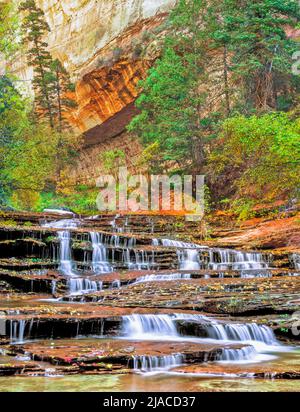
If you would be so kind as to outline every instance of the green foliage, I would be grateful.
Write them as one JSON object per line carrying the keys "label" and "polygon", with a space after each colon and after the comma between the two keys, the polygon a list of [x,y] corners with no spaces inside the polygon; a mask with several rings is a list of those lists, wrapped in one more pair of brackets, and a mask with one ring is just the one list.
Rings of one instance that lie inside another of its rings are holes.
{"label": "green foliage", "polygon": [[225,198],[243,219],[251,215],[253,206],[263,199],[271,201],[296,195],[299,178],[299,140],[298,121],[280,112],[276,114],[276,110],[288,110],[296,104],[296,95],[300,82],[292,73],[293,54],[298,48],[297,43],[287,35],[287,28],[296,28],[300,17],[298,1],[292,0],[179,0],[169,18],[169,34],[165,41],[162,56],[149,71],[147,79],[141,83],[142,93],[136,104],[141,113],[133,119],[128,129],[140,138],[145,148],[143,156],[151,171],[155,172],[180,170],[196,173],[208,170],[210,179],[211,205]]}
{"label": "green foliage", "polygon": [[9,183],[11,197],[11,204],[18,208],[32,209],[38,201],[40,193],[47,185],[54,186],[57,178],[56,174],[61,162],[65,162],[70,155],[69,153],[71,142],[66,134],[62,135],[54,131],[48,125],[32,123],[22,130],[22,135],[11,145],[6,153],[3,163],[3,171]]}
{"label": "green foliage", "polygon": [[53,60],[48,48],[48,44],[45,40],[49,34],[50,30],[49,26],[45,20],[44,12],[36,6],[35,0],[27,0],[20,4],[19,10],[25,14],[22,25],[23,39],[28,48],[27,54],[28,62],[34,69],[34,74],[33,85],[35,93],[35,113],[38,118],[48,119],[51,128],[54,128],[61,132],[67,125],[65,115],[68,109],[76,107],[76,102],[71,98],[66,96],[67,93],[74,89],[74,85],[70,82],[69,75],[59,60]]}
{"label": "green foliage", "polygon": [[209,158],[208,170],[212,186],[216,196],[228,196],[238,200],[233,205],[243,215],[247,214],[253,205],[258,203],[262,200],[271,201],[298,196],[297,189],[300,183],[300,119],[293,120],[285,113],[272,113],[261,116],[237,116],[225,121],[214,148]]}
{"label": "green foliage", "polygon": [[38,200],[39,194],[48,184],[55,185],[56,176],[64,163],[68,162],[74,151],[74,138],[68,133],[63,134],[56,132],[48,126],[42,123],[36,123],[31,119],[27,101],[20,95],[13,85],[12,80],[7,77],[0,77],[0,204],[10,204],[18,208],[31,209]]}
{"label": "green foliage", "polygon": [[180,0],[170,17],[171,27],[171,34],[167,37],[163,54],[154,67],[149,72],[148,78],[140,84],[144,91],[137,101],[137,106],[142,112],[133,119],[128,129],[138,135],[145,146],[158,145],[161,153],[161,167],[169,168],[173,166],[183,170],[199,171],[203,168],[205,155],[205,146],[213,134],[217,120],[215,112],[207,113],[207,102],[208,90],[204,85],[208,77],[207,69],[209,60],[209,22],[202,25],[198,24],[200,16],[205,15],[208,9],[208,2],[196,0]]}
{"label": "green foliage", "polygon": [[23,41],[28,45],[28,50],[27,54],[28,62],[34,69],[34,74],[33,85],[35,92],[35,113],[40,117],[48,119],[51,128],[54,128],[54,101],[55,97],[54,93],[55,83],[55,77],[51,69],[52,57],[47,49],[48,45],[45,41],[45,39],[50,31],[49,26],[45,20],[43,11],[37,7],[34,0],[27,0],[20,4],[19,10],[25,14],[22,24]]}
{"label": "green foliage", "polygon": [[75,91],[75,84],[71,83],[69,74],[59,60],[55,59],[51,64],[51,69],[54,74],[54,92],[56,96],[56,103],[53,110],[54,110],[55,122],[57,129],[61,132],[68,128],[68,124],[66,120],[66,114],[70,108],[76,108],[77,104],[75,100],[67,95]]}
{"label": "green foliage", "polygon": [[237,91],[239,95],[237,110],[242,110],[246,113],[255,110],[260,111],[272,110],[285,107],[282,105],[284,97],[286,109],[292,103],[291,99],[296,91],[291,70],[293,53],[298,50],[298,44],[292,39],[287,37],[286,27],[295,28],[300,17],[299,2],[295,0],[224,0],[222,3],[221,12],[223,16],[223,24],[219,25],[219,29],[215,31],[214,38],[225,43],[231,55],[230,68],[234,82],[238,87]]}
{"label": "green foliage", "polygon": [[0,224],[3,228],[3,226],[6,227],[13,227],[17,226],[17,222],[15,220],[11,219],[7,219],[5,220],[0,220]]}
{"label": "green foliage", "polygon": [[0,205],[4,205],[8,203],[8,200],[10,188],[10,179],[5,168],[6,156],[9,151],[17,141],[18,137],[29,124],[27,113],[27,107],[26,102],[20,95],[13,85],[12,81],[8,76],[0,77]]}
{"label": "green foliage", "polygon": [[[166,24],[142,34],[142,42],[147,43],[154,35],[168,28],[161,56],[140,85],[142,92],[136,104],[140,111],[127,128],[140,139],[144,147],[138,166],[155,173],[168,172],[208,173],[210,186],[205,188],[205,207],[208,212],[215,203],[228,205],[243,219],[253,216],[253,208],[257,203],[297,197],[299,184],[299,107],[295,98],[299,88],[299,78],[291,73],[292,57],[299,45],[285,33],[297,27],[299,19],[299,3],[294,0],[178,0]],[[14,79],[10,76],[0,76],[0,205],[7,204],[26,209],[67,206],[78,212],[94,212],[97,189],[84,186],[73,187],[67,165],[76,152],[77,143],[68,131],[68,112],[78,106],[73,98],[75,89],[66,70],[58,59],[54,61],[48,49],[47,38],[51,32],[43,13],[34,0],[24,0],[19,9],[23,17],[22,34],[28,61],[34,72],[33,84],[35,96],[33,117],[28,103],[14,87]],[[12,2],[0,3],[0,52],[9,58],[18,47],[18,16]],[[105,172],[116,176],[118,168],[125,165],[126,157],[122,150],[116,149],[99,154]],[[117,46],[113,51],[111,61],[98,63],[109,65],[122,57],[123,50]],[[133,58],[138,59],[144,52],[142,44],[133,44]],[[289,115],[281,112],[292,110]]]}
{"label": "green foliage", "polygon": [[40,196],[39,200],[36,206],[36,211],[41,211],[46,208],[53,207],[67,207],[77,213],[82,214],[96,214],[97,212],[96,201],[99,189],[86,186],[76,186],[73,192],[67,195],[60,195],[54,192],[42,192]]}
{"label": "green foliage", "polygon": [[117,149],[113,149],[115,150],[109,150],[104,152],[99,155],[103,167],[106,173],[111,174],[115,177],[118,173],[119,166],[120,167],[125,166],[126,162],[126,160],[125,162],[126,156],[123,150]]}
{"label": "green foliage", "polygon": [[18,30],[18,16],[14,6],[13,2],[7,2],[5,3],[0,3],[0,53],[4,54],[5,58],[11,58],[14,52],[17,50],[18,46],[16,42],[16,37]]}
{"label": "green foliage", "polygon": [[33,223],[29,221],[25,222],[23,224],[24,227],[32,227],[33,225]]}
{"label": "green foliage", "polygon": [[161,170],[162,158],[162,154],[160,148],[159,142],[155,141],[154,143],[147,145],[143,151],[142,152],[137,162],[137,166],[143,169],[147,169],[152,170],[157,173],[163,171]]}

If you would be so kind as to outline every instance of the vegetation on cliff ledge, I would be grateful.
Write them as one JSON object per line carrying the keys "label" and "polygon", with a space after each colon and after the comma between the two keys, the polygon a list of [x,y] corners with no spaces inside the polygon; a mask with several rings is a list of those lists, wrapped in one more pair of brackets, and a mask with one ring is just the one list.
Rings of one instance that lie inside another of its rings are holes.
{"label": "vegetation on cliff ledge", "polygon": [[[127,128],[144,146],[143,157],[136,166],[153,173],[201,173],[206,175],[212,203],[216,207],[227,206],[243,214],[259,203],[294,200],[298,197],[299,179],[299,76],[292,70],[295,53],[300,47],[293,35],[299,24],[299,2],[295,0],[179,0],[164,25],[167,29],[161,56],[149,71],[148,76],[141,84],[141,93],[136,103],[140,111]],[[46,42],[50,30],[43,12],[33,0],[25,0],[17,11],[12,4],[0,5],[0,52],[13,59],[16,51],[24,54],[33,70],[34,103],[23,97],[22,84],[8,72],[0,78],[0,203],[24,209],[39,209],[45,206],[68,206],[80,212],[91,211],[96,197],[96,189],[90,190],[79,182],[77,188],[70,184],[68,168],[78,149],[78,139],[72,135],[68,122],[68,110],[77,104],[70,97],[74,88],[67,72],[59,60],[53,58]],[[116,162],[125,163],[124,153],[120,150],[99,154],[103,164],[112,172]]]}
{"label": "vegetation on cliff ledge", "polygon": [[299,182],[300,141],[299,118],[296,113],[298,104],[299,76],[292,74],[293,54],[299,49],[299,44],[287,35],[287,26],[294,30],[299,22],[299,3],[292,0],[260,0],[250,1],[230,0],[216,1],[194,0],[180,0],[170,16],[170,32],[166,39],[162,56],[150,71],[147,79],[141,83],[142,94],[137,101],[137,106],[142,112],[130,123],[129,130],[137,135],[145,146],[145,154],[150,152],[149,167],[153,172],[159,170],[206,173],[214,202],[219,205],[229,203],[237,208],[244,204],[250,206],[263,201],[285,200],[297,197]]}

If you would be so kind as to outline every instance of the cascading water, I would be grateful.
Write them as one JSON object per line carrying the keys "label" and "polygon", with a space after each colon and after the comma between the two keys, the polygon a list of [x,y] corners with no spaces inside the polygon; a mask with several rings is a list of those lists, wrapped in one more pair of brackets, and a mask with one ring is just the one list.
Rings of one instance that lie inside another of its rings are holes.
{"label": "cascading water", "polygon": [[226,270],[230,269],[235,270],[260,270],[268,268],[268,263],[264,259],[263,255],[259,253],[250,253],[232,250],[220,249],[209,249],[209,259],[208,268],[214,270]]}
{"label": "cascading water", "polygon": [[176,247],[180,270],[200,270],[200,264],[199,260],[198,249],[206,247],[199,246],[193,243],[189,243],[176,240],[166,239],[152,239],[152,246],[159,246],[161,245],[165,247]]}
{"label": "cascading water", "polygon": [[171,273],[173,274],[166,274],[156,275],[154,274],[142,276],[136,279],[135,283],[154,282],[167,281],[171,281],[183,279],[191,279],[191,274]]}
{"label": "cascading water", "polygon": [[292,257],[292,261],[294,265],[294,267],[296,270],[300,270],[300,254],[293,253],[291,257]]}
{"label": "cascading water", "polygon": [[59,220],[50,222],[44,224],[43,227],[53,228],[60,229],[74,229],[76,228],[80,225],[80,221],[77,219],[63,219]]}
{"label": "cascading water", "polygon": [[166,371],[178,366],[182,365],[184,362],[184,356],[181,354],[171,354],[173,355],[159,356],[133,356],[133,366],[134,370],[143,372],[147,372]]}
{"label": "cascading water", "polygon": [[59,269],[64,275],[69,276],[76,276],[76,273],[73,272],[73,264],[71,258],[71,235],[69,229],[73,229],[78,227],[79,221],[75,219],[62,219],[62,220],[50,222],[45,224],[44,227],[54,228],[59,229],[67,229],[58,232],[58,236],[60,243],[59,259],[60,259]]}
{"label": "cascading water", "polygon": [[103,285],[102,281],[93,281],[89,279],[83,278],[72,278],[68,280],[68,282],[69,290],[70,294],[76,295],[81,294],[94,292],[98,291],[102,291]]}
{"label": "cascading water", "polygon": [[60,260],[59,269],[64,275],[69,276],[76,276],[76,275],[73,271],[73,263],[71,259],[71,239],[70,232],[68,231],[60,231],[62,232],[58,232],[58,234],[60,242]]}
{"label": "cascading water", "polygon": [[91,232],[90,235],[91,236],[93,252],[92,257],[92,268],[95,274],[104,273],[112,272],[112,267],[108,262],[106,249],[105,247],[100,240],[100,236],[99,233],[93,232]]}
{"label": "cascading water", "polygon": [[136,238],[132,237],[126,238],[127,237],[122,237],[118,235],[105,235],[101,234],[101,239],[100,239],[103,244],[109,245],[115,247],[122,247],[131,248],[135,246],[136,244]]}
{"label": "cascading water", "polygon": [[117,220],[120,216],[118,213],[110,223],[112,227],[113,231],[115,231],[119,233],[123,232],[124,230],[125,229],[117,224]]}
{"label": "cascading water", "polygon": [[[224,343],[242,342],[249,345],[241,348],[223,348],[216,360],[226,362],[253,362],[269,360],[275,358],[270,355],[265,355],[264,352],[268,349],[268,345],[276,346],[278,351],[282,348],[277,342],[271,329],[263,325],[251,324],[222,324],[214,320],[202,315],[184,314],[164,314],[156,315],[148,314],[144,315],[135,314],[123,317],[123,326],[122,333],[124,337],[137,340],[152,340],[189,341],[205,343],[214,342],[219,344]],[[206,337],[180,336],[176,325],[179,320],[194,323],[201,323],[207,332]],[[147,357],[136,360],[139,362],[135,368],[140,370],[149,371],[160,367],[156,358],[150,359]],[[166,360],[165,365],[161,365],[166,369],[170,369]]]}
{"label": "cascading water", "polygon": [[240,324],[223,324],[215,322],[211,322],[207,328],[208,336],[213,339],[228,341],[253,341],[262,342],[268,345],[276,345],[277,343],[275,336],[272,330],[268,327],[264,325],[257,325],[256,323]]}
{"label": "cascading water", "polygon": [[123,250],[122,257],[122,262],[128,269],[133,270],[151,270],[155,264],[155,256],[154,251],[149,253],[148,253],[144,250],[137,250],[133,249],[131,250],[127,248]]}
{"label": "cascading water", "polygon": [[16,321],[11,321],[10,324],[10,341],[13,343],[23,343],[24,341],[24,336],[26,325],[26,320],[20,320]]}
{"label": "cascading water", "polygon": [[117,289],[121,287],[121,283],[119,279],[117,279],[113,281],[111,285],[112,290],[113,289]]}
{"label": "cascading water", "polygon": [[206,246],[202,246],[192,243],[185,242],[177,240],[165,239],[153,239],[152,241],[152,245],[155,246],[163,246],[168,247],[187,248],[207,248]]}
{"label": "cascading water", "polygon": [[218,361],[227,362],[235,362],[248,361],[253,359],[257,356],[257,352],[253,346],[249,346],[241,348],[234,349],[236,348],[223,348],[222,351],[218,356],[216,360]]}
{"label": "cascading water", "polygon": [[180,270],[199,270],[200,268],[199,258],[198,251],[197,249],[185,249],[183,250],[178,250],[177,253],[178,258],[179,262]]}
{"label": "cascading water", "polygon": [[177,330],[176,321],[181,320],[191,322],[201,322],[205,328],[209,338],[216,340],[242,342],[251,341],[262,342],[268,345],[276,345],[277,343],[274,333],[270,328],[264,325],[257,325],[256,323],[238,324],[224,324],[202,315],[178,314],[166,314],[156,315],[148,314],[144,315],[135,314],[123,317],[123,335],[135,338],[139,338],[146,335],[153,338],[158,338],[162,336],[176,337],[180,336]]}
{"label": "cascading water", "polygon": [[55,295],[56,291],[56,281],[54,280],[52,280],[51,285],[51,291],[52,295]]}
{"label": "cascading water", "polygon": [[[227,249],[211,249],[207,247],[191,243],[168,239],[153,239],[152,244],[154,246],[173,247],[177,248],[177,252],[180,270],[197,270],[201,268],[219,271],[226,270],[248,271],[265,270],[269,268],[269,263],[263,255],[259,253],[245,252]],[[246,272],[244,276],[248,276]]]}
{"label": "cascading water", "polygon": [[145,339],[145,335],[149,338],[166,336],[171,337],[177,337],[178,333],[174,322],[172,316],[163,314],[161,315],[144,314],[146,315],[132,314],[134,315],[123,316],[123,334],[131,338],[140,339]]}
{"label": "cascading water", "polygon": [[[258,352],[267,351],[266,346],[280,348],[271,329],[266,326],[249,323],[241,324],[220,322],[198,314],[146,314],[142,315],[134,314],[122,317],[122,332],[120,338],[132,340],[190,341],[194,343],[208,344],[212,342],[218,349],[217,361],[228,362],[242,362],[250,360],[254,362],[258,357]],[[266,269],[270,266],[268,259],[263,254],[245,252],[228,249],[212,249],[192,243],[166,239],[153,239],[152,246],[170,248],[176,248],[179,270],[186,270],[187,274],[179,273],[152,274],[143,276],[136,279],[135,283],[188,279],[192,277],[189,271],[204,269],[218,270],[220,278],[225,270],[234,270],[241,271],[241,277],[256,276],[258,272],[262,276],[268,276]],[[116,223],[117,215],[112,224],[115,234],[103,234],[95,232],[89,232],[93,250],[91,262],[89,250],[85,253],[84,262],[92,263],[93,274],[112,272],[113,268],[108,261],[108,250],[113,263],[116,256],[116,268],[121,263],[129,269],[142,270],[151,270],[160,264],[160,250],[140,246],[147,242],[138,238],[123,235],[117,232],[124,232],[128,222],[121,228]],[[59,229],[58,235],[60,242],[59,256],[60,262],[59,268],[68,278],[69,291],[71,295],[78,295],[102,290],[103,285],[101,281],[90,278],[76,276],[77,269],[72,261],[70,229],[78,227],[78,222],[66,219],[46,225]],[[181,354],[162,355],[160,356],[144,355],[132,357],[133,368],[137,371],[148,372],[163,371],[171,369],[184,363],[185,357]],[[11,341],[19,343],[24,340],[25,328],[27,339],[30,335],[26,321],[21,320],[11,323]],[[175,254],[174,250],[166,253],[167,259],[162,252],[163,269]],[[115,280],[109,286],[107,280],[104,287],[117,288],[121,287],[120,280]],[[299,255],[293,255],[292,259],[296,269],[300,267]],[[52,281],[52,294],[56,294],[56,282]],[[103,337],[103,324],[97,335]],[[87,235],[83,234],[80,239],[87,240]],[[81,329],[79,325],[77,335]],[[83,301],[88,298],[82,297]]]}

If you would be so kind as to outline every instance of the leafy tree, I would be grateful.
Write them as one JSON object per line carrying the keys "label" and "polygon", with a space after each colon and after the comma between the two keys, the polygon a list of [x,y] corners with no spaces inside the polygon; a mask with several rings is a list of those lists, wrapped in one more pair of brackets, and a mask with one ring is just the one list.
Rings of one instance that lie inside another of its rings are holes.
{"label": "leafy tree", "polygon": [[214,148],[209,158],[208,171],[214,195],[220,200],[225,197],[241,201],[252,205],[262,200],[271,201],[299,196],[298,190],[300,182],[300,121],[291,119],[289,115],[284,113],[270,113],[259,117],[255,115],[247,118],[241,115],[232,118],[225,121]]}
{"label": "leafy tree", "polygon": [[13,81],[7,77],[0,77],[0,205],[12,204],[17,207],[29,209],[35,207],[39,200],[40,192],[50,187],[54,191],[60,176],[60,172],[75,154],[77,149],[77,141],[72,134],[66,132],[60,133],[52,129],[48,125],[41,122],[36,123],[30,115],[29,106],[26,101],[13,86]]}
{"label": "leafy tree", "polygon": [[9,179],[5,172],[4,163],[7,153],[17,140],[24,127],[28,126],[27,109],[26,103],[14,86],[12,80],[6,76],[2,76],[0,79],[0,198],[0,204],[7,203],[7,199],[11,188]]}
{"label": "leafy tree", "polygon": [[120,149],[115,149],[113,150],[109,150],[104,152],[99,155],[100,159],[103,165],[103,167],[106,173],[113,174],[116,179],[118,175],[118,169],[126,164],[126,156],[124,152]]}
{"label": "leafy tree", "polygon": [[67,164],[74,153],[75,145],[73,136],[66,133],[62,134],[56,132],[47,124],[31,122],[27,127],[22,130],[22,135],[10,148],[5,157],[3,169],[10,182],[11,189],[11,199],[14,206],[27,209],[31,209],[35,207],[39,200],[40,194],[43,190],[55,190],[59,176],[58,175],[61,168],[61,164]]}
{"label": "leafy tree", "polygon": [[9,2],[5,3],[0,3],[0,51],[6,58],[10,58],[11,56],[16,50],[18,46],[16,42],[16,34],[18,30],[18,18],[14,6],[13,2]]}

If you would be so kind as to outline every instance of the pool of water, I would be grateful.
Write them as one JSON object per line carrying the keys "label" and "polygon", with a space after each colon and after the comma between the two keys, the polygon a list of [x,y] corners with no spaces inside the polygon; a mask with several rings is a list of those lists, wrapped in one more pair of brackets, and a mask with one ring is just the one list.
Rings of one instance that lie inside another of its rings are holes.
{"label": "pool of water", "polygon": [[266,392],[272,391],[276,392],[285,391],[297,392],[300,391],[300,380],[275,380],[207,378],[180,376],[173,375],[171,379],[166,373],[161,375],[148,376],[140,375],[110,375],[88,376],[48,377],[0,377],[0,392],[97,392],[145,392],[149,391],[166,392],[219,392],[223,391],[230,392],[251,392],[255,391]]}

